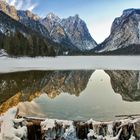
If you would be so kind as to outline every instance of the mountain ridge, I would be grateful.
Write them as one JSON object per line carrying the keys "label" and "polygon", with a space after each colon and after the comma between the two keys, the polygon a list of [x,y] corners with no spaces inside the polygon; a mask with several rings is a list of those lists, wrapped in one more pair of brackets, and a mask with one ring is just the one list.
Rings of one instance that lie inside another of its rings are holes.
{"label": "mountain ridge", "polygon": [[[100,55],[104,54],[109,55],[126,55],[130,54],[131,55],[140,54],[140,48],[139,50],[140,42],[140,9],[135,9],[133,8],[124,10],[121,16],[116,18],[115,19],[112,24],[110,36],[104,40],[101,44],[97,44],[90,34],[85,22],[78,16],[80,15],[70,16],[67,18],[60,18],[56,15],[53,13],[49,13],[45,18],[41,18],[37,15],[27,10],[16,10],[15,7],[11,6],[4,2],[0,2],[0,12],[4,12],[6,15],[11,17],[15,22],[16,23],[18,22],[25,26],[28,30],[43,40],[45,39],[48,42],[52,42],[52,45],[53,44],[51,49],[55,52],[52,54],[59,55]],[[21,29],[16,27],[12,29],[10,29],[5,27],[3,22],[3,26],[1,23],[0,26],[0,34],[1,40],[7,36],[8,39],[10,35],[10,33],[14,34],[16,28],[16,30],[20,30]],[[22,36],[26,38],[26,34],[19,32],[23,35]],[[1,44],[5,44],[4,41],[1,41]],[[0,49],[4,49],[6,47],[1,47]],[[40,53],[40,56],[42,56],[42,53]],[[32,55],[36,57],[36,54]],[[8,25],[6,22],[5,20],[5,24]],[[38,47],[39,50],[39,44],[37,47]],[[22,43],[23,39],[21,42]]]}
{"label": "mountain ridge", "polygon": [[[135,9],[131,8],[133,9],[128,9],[124,10],[121,16],[116,18],[115,19],[113,23],[111,28],[111,32],[108,38],[100,44],[98,48],[96,48],[98,52],[107,53],[111,52],[112,54],[118,52],[122,53],[121,52],[122,49],[123,54],[134,54],[138,51],[139,55],[140,53],[139,48],[137,47],[135,51],[132,52],[130,51],[135,49],[134,45],[135,46],[138,46],[140,45],[140,9]],[[127,50],[126,52],[124,51]]]}

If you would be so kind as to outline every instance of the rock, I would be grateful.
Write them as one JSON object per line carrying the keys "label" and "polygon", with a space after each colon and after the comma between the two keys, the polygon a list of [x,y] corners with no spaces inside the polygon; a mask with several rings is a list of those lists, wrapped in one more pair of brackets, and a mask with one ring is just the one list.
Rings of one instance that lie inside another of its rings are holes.
{"label": "rock", "polygon": [[49,33],[50,38],[55,42],[56,42],[63,45],[62,48],[58,51],[62,54],[64,52],[68,52],[68,55],[71,51],[75,52],[79,50],[74,45],[74,43],[73,45],[70,39],[69,39],[67,34],[61,24],[61,19],[59,17],[52,13],[50,13],[43,19],[39,21],[45,26]]}
{"label": "rock", "polygon": [[134,129],[136,138],[140,138],[140,122],[135,122],[134,125]]}
{"label": "rock", "polygon": [[[137,52],[134,50],[136,49],[140,50],[139,48],[135,48],[136,44],[137,46],[139,45],[140,47],[140,9],[126,9],[128,10],[124,10],[122,16],[115,19],[112,25],[110,36],[97,48],[99,52],[105,52],[119,50],[120,54],[121,53],[121,49],[125,49],[127,50],[122,50],[124,54],[131,54],[132,47],[133,47],[133,51]],[[128,49],[130,48],[131,50]],[[132,46],[134,45],[134,47]],[[140,51],[139,52],[140,54]]]}
{"label": "rock", "polygon": [[67,34],[72,43],[78,48],[83,51],[88,50],[90,50],[96,47],[97,45],[98,44],[94,41],[89,32],[85,22],[81,19],[80,19],[78,15],[73,16],[75,17],[69,17],[66,19],[62,19],[61,23]]}
{"label": "rock", "polygon": [[[59,120],[47,119],[41,123],[42,128],[41,126],[43,136],[47,136],[44,138],[53,139],[63,139],[63,138],[67,140],[75,139],[76,140],[82,139],[87,140],[96,140],[94,139],[101,140],[130,140],[130,138],[139,139],[139,137],[135,135],[138,134],[139,128],[138,129],[136,128],[135,130],[135,125],[136,122],[138,126],[136,126],[137,127],[139,127],[139,122],[139,120],[135,119],[133,120],[129,119],[119,120],[107,122],[98,122],[91,120],[86,122],[80,121],[71,121]],[[108,130],[109,125],[111,125],[113,126],[111,131],[113,132],[113,135],[107,133],[107,128]],[[67,135],[70,134],[72,135],[68,139]],[[63,126],[66,125],[67,123],[67,128]],[[72,127],[72,129],[68,129],[71,127]],[[63,128],[63,133],[62,131]]]}
{"label": "rock", "polygon": [[59,17],[52,13],[49,13],[46,18],[42,19],[41,23],[47,28],[49,32],[52,39],[57,42],[61,43],[66,42],[70,44],[74,44],[72,45],[76,47],[80,50],[83,51],[92,49],[96,47],[97,45],[95,41],[92,38],[88,30],[85,22],[78,17],[80,16],[77,15],[73,17],[70,17],[66,19],[60,19]]}

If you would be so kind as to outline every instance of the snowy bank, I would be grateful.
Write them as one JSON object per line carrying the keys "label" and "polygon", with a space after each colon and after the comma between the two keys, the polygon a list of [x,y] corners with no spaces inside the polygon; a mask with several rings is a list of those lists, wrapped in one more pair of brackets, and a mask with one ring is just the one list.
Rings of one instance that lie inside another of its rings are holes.
{"label": "snowy bank", "polygon": [[[24,117],[24,119],[15,119],[15,118],[17,114],[17,108],[13,108],[8,111],[2,116],[0,118],[0,124],[1,128],[0,135],[0,140],[35,140],[36,137],[37,139],[38,140],[50,140],[54,139],[57,140],[63,139],[61,140],[77,140],[81,139],[88,140],[96,140],[94,139],[101,140],[139,140],[140,138],[140,118],[131,118],[113,121],[103,122],[96,121],[92,120],[92,119],[85,122],[83,121],[74,121],[64,120],[50,119],[31,117]],[[27,129],[29,133],[27,134]],[[38,135],[39,139],[37,137]]]}
{"label": "snowy bank", "polygon": [[139,140],[140,138],[140,119],[134,119],[130,118],[130,119],[119,120],[107,122],[99,122],[92,120],[92,119],[86,122],[77,121],[73,121],[59,120],[47,119],[43,122],[41,123],[42,131],[43,132],[44,130],[44,139],[46,140],[51,139],[55,139],[74,140],[84,139],[87,140],[91,140],[95,139],[100,140]]}
{"label": "snowy bank", "polygon": [[15,119],[16,114],[17,112],[17,108],[13,108],[9,109],[5,114],[2,114],[4,115],[0,117],[0,140],[26,140],[27,136],[27,128],[24,124],[24,120],[22,119]]}

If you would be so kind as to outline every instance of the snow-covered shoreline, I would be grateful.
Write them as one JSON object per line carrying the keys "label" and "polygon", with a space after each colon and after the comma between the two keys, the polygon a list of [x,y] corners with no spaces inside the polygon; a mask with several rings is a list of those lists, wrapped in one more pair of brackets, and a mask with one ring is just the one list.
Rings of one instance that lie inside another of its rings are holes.
{"label": "snow-covered shoreline", "polygon": [[24,119],[16,119],[15,117],[17,112],[17,108],[15,107],[10,109],[7,112],[1,116],[0,117],[0,140],[17,140],[26,139],[27,137],[27,127],[25,125],[24,126],[22,122],[24,122]]}
{"label": "snow-covered shoreline", "polygon": [[20,71],[37,70],[78,70],[82,69],[83,70],[100,69],[111,70],[140,70],[140,56],[60,56],[58,57],[41,57],[31,58],[27,57],[21,58],[13,58],[1,57],[0,60],[0,73],[4,73]]}
{"label": "snow-covered shoreline", "polygon": [[[91,140],[95,139],[100,140],[121,140],[125,139],[132,140],[136,140],[140,138],[140,118],[130,118],[118,120],[114,121],[104,122],[95,121],[91,119],[85,122],[81,121],[62,120],[54,119],[42,118],[44,119],[32,117],[34,118],[30,118],[22,118],[16,119],[15,117],[17,113],[17,108],[16,107],[12,108],[8,111],[2,116],[0,118],[0,140],[27,140],[28,138],[27,129],[31,129],[27,126],[28,121],[32,122],[32,119],[33,119],[33,122],[41,120],[39,121],[41,122],[37,124],[41,126],[41,131],[40,131],[42,136],[45,140],[52,139],[62,139],[60,138],[67,140],[78,140],[80,139]],[[35,124],[32,123],[33,128]]]}

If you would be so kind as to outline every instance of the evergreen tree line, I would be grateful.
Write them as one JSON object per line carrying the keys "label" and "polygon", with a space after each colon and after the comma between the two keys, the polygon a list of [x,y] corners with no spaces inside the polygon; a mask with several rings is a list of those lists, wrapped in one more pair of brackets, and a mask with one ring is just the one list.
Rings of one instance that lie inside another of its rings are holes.
{"label": "evergreen tree line", "polygon": [[26,36],[26,37],[21,33],[17,31],[14,35],[6,36],[0,36],[0,49],[4,49],[10,56],[29,56],[33,57],[38,56],[54,56],[55,54],[54,48],[54,44],[49,42],[49,41],[44,38],[42,38],[33,34],[31,35]]}

